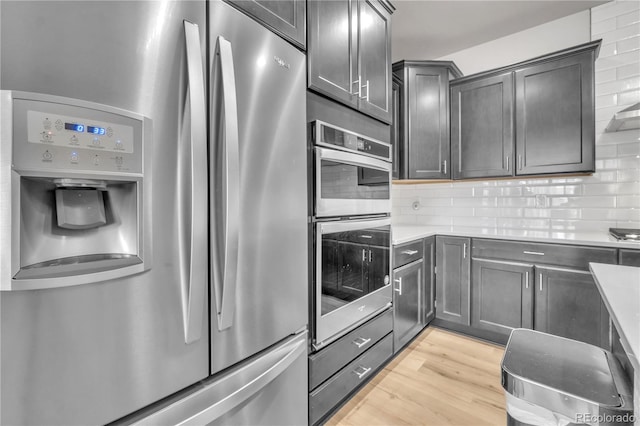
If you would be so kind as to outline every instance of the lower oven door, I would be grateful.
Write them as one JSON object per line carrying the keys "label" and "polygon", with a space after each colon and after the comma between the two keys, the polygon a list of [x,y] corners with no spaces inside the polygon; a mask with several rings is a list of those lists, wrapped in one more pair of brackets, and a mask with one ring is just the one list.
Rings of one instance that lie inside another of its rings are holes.
{"label": "lower oven door", "polygon": [[316,269],[314,289],[315,328],[314,347],[317,349],[334,340],[355,327],[365,320],[391,305],[392,295],[389,276],[390,272],[391,242],[390,236],[391,218],[386,217],[376,219],[323,222],[316,223],[316,245],[315,249]]}
{"label": "lower oven door", "polygon": [[315,147],[315,217],[323,217],[365,215],[391,212],[391,163],[364,155],[330,149]]}

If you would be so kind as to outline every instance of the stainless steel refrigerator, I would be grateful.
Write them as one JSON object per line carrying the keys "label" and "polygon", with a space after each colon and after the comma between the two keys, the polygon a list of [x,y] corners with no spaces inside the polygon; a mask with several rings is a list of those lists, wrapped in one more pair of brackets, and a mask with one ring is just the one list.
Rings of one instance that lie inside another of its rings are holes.
{"label": "stainless steel refrigerator", "polygon": [[301,424],[307,421],[307,212],[305,102],[305,55],[228,4],[217,1],[1,1],[0,12],[0,423],[57,425],[121,423],[176,424],[184,422],[231,424]]}

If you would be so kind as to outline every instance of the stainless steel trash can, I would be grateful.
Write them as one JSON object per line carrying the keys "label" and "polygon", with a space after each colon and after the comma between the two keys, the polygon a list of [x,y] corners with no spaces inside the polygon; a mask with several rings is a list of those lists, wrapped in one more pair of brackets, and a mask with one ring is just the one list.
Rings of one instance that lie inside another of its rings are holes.
{"label": "stainless steel trash can", "polygon": [[580,424],[603,425],[629,425],[633,423],[633,402],[631,386],[616,358],[612,353],[592,345],[528,329],[514,329],[509,338],[501,365],[502,371],[502,383],[507,400],[507,425],[571,425]]}

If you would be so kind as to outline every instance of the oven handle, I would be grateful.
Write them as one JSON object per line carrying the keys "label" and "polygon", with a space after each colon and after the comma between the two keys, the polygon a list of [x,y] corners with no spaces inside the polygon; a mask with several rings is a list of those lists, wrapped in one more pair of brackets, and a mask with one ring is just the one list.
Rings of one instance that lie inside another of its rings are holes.
{"label": "oven handle", "polygon": [[358,230],[365,228],[374,228],[391,225],[391,217],[386,217],[381,219],[359,220],[354,220],[317,223],[319,233],[322,235],[327,233],[342,232]]}
{"label": "oven handle", "polygon": [[[315,150],[317,162],[318,163],[322,160],[327,160],[359,166],[363,166],[384,171],[391,173],[392,165],[388,162],[367,156],[341,151],[331,149],[316,147]],[[320,170],[320,164],[317,164],[317,170]]]}

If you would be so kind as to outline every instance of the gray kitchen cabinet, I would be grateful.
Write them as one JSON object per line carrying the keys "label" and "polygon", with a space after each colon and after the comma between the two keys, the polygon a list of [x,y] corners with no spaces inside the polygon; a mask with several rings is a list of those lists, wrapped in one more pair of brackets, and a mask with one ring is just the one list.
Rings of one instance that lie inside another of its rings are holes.
{"label": "gray kitchen cabinet", "polygon": [[464,325],[470,325],[470,262],[471,258],[469,254],[470,244],[470,238],[458,237],[448,237],[436,236],[436,319]]}
{"label": "gray kitchen cabinet", "polygon": [[391,134],[390,141],[392,148],[392,179],[400,179],[400,158],[399,145],[402,139],[400,134],[402,130],[402,124],[400,120],[400,105],[402,101],[402,84],[395,74],[392,77],[392,111]]}
{"label": "gray kitchen cabinet", "polygon": [[397,120],[401,130],[398,135],[400,179],[446,179],[451,177],[450,156],[449,91],[449,80],[463,75],[452,61],[400,61],[393,64],[393,74],[398,79],[401,98]]}
{"label": "gray kitchen cabinet", "polygon": [[556,335],[608,348],[609,344],[609,316],[593,278],[591,272],[540,266],[535,267],[535,290],[534,303],[535,307],[534,322],[534,329]]}
{"label": "gray kitchen cabinet", "polygon": [[398,351],[406,345],[423,327],[422,323],[423,317],[422,312],[423,294],[422,296],[424,276],[425,272],[423,258],[393,270],[393,288],[394,292],[393,296],[394,316],[394,352]]}
{"label": "gray kitchen cabinet", "polygon": [[619,249],[619,255],[618,262],[620,265],[633,266],[640,267],[640,250],[624,249]]}
{"label": "gray kitchen cabinet", "polygon": [[451,166],[453,179],[511,176],[514,174],[513,159],[513,77],[511,72],[505,73],[465,83],[451,83]]}
{"label": "gray kitchen cabinet", "polygon": [[386,0],[338,0],[332,1],[311,0],[307,2],[308,14],[308,87],[386,123],[391,123],[391,14],[395,8]]}
{"label": "gray kitchen cabinet", "polygon": [[423,257],[424,267],[423,296],[423,325],[426,326],[435,318],[435,266],[436,243],[435,237],[429,237],[424,239],[424,244]]}
{"label": "gray kitchen cabinet", "polygon": [[515,71],[516,148],[518,175],[575,172],[595,172],[594,63],[598,44],[591,48],[527,66]]}
{"label": "gray kitchen cabinet", "polygon": [[242,10],[267,27],[287,40],[304,50],[306,46],[306,0],[224,0]]}
{"label": "gray kitchen cabinet", "polygon": [[471,323],[472,327],[498,333],[508,337],[514,328],[533,328],[533,281],[534,269],[533,265],[501,261],[479,259],[473,258],[472,263],[471,310],[472,314]]}

